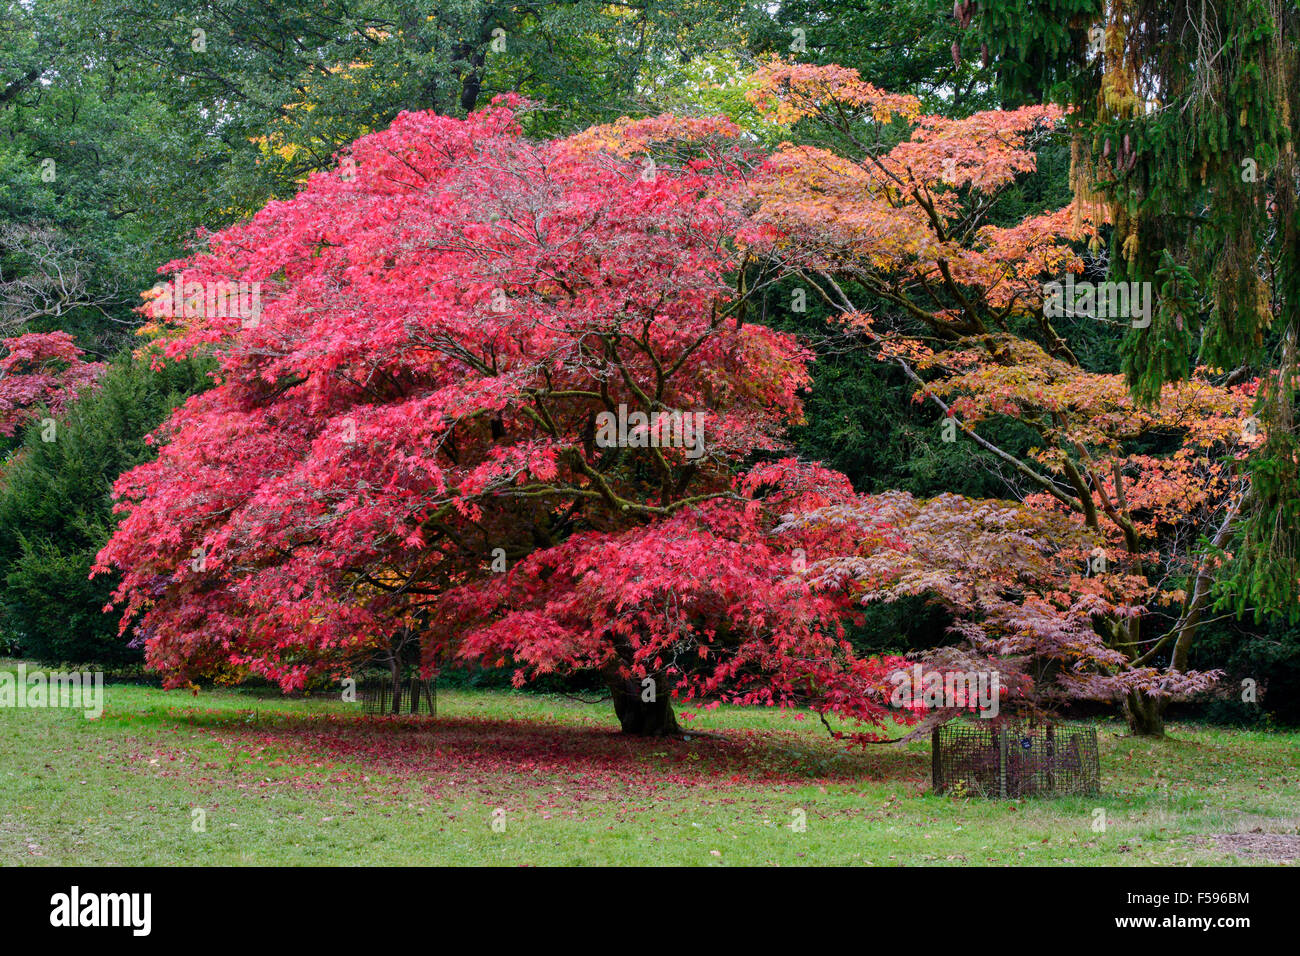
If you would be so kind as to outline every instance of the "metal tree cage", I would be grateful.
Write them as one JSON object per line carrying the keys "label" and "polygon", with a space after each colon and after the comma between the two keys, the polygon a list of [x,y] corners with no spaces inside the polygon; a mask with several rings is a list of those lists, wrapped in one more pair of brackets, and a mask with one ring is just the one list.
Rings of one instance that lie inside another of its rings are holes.
{"label": "metal tree cage", "polygon": [[1100,792],[1100,765],[1096,729],[1050,723],[1009,720],[956,720],[935,728],[932,737],[932,786],[936,793],[956,792],[995,798],[1014,798],[1037,795],[1070,794],[1096,794]]}
{"label": "metal tree cage", "polygon": [[380,715],[402,713],[437,716],[437,677],[427,680],[421,679],[418,674],[413,674],[407,679],[399,683],[400,695],[395,702],[394,683],[391,674],[365,674],[358,682],[358,697],[365,715]]}

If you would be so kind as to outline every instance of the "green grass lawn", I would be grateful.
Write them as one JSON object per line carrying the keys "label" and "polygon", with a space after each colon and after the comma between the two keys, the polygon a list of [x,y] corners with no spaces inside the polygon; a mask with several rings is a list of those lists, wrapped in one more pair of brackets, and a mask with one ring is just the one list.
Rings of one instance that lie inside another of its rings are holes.
{"label": "green grass lawn", "polygon": [[[1101,722],[1103,797],[992,801],[930,795],[928,742],[851,751],[828,738],[820,723],[769,710],[722,708],[693,718],[691,740],[628,740],[617,734],[609,704],[589,705],[564,697],[495,691],[443,690],[437,718],[364,718],[341,700],[290,699],[247,690],[203,690],[197,695],[132,685],[110,685],[102,717],[90,721],[78,710],[0,708],[0,864],[700,864],[1216,864],[1284,862],[1300,857],[1300,735],[1175,725],[1166,741],[1127,739],[1119,722]],[[1106,831],[1092,829],[1097,808],[1105,810]],[[204,811],[205,832],[194,831],[196,810]]]}

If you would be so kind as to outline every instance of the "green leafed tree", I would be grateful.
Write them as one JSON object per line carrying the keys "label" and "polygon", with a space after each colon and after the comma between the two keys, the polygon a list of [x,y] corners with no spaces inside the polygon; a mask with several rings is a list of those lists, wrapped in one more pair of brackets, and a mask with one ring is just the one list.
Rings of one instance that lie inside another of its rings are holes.
{"label": "green leafed tree", "polygon": [[103,376],[100,388],[76,400],[58,420],[52,434],[30,426],[0,472],[0,628],[19,654],[49,661],[118,665],[141,659],[142,653],[119,637],[115,620],[102,612],[115,583],[102,577],[88,580],[93,558],[116,524],[109,491],[118,474],[153,457],[154,451],[144,437],[207,381],[201,361],[174,363],[153,371],[148,361],[121,358]]}
{"label": "green leafed tree", "polygon": [[1220,597],[1238,612],[1281,613],[1300,621],[1300,436],[1296,424],[1300,325],[1300,171],[1295,152],[1300,123],[1300,8],[1293,0],[1250,0],[1221,4],[1193,4],[1151,0],[961,0],[953,12],[966,33],[963,52],[990,51],[999,85],[1007,97],[1051,98],[1072,108],[1074,190],[1081,203],[1106,211],[1114,223],[1109,247],[1112,279],[1151,283],[1157,301],[1151,323],[1130,332],[1123,346],[1124,369],[1137,396],[1151,400],[1165,382],[1187,379],[1198,365],[1218,368],[1241,379],[1272,368],[1262,383],[1257,411],[1265,440],[1247,465],[1252,485],[1230,548],[1233,560]]}

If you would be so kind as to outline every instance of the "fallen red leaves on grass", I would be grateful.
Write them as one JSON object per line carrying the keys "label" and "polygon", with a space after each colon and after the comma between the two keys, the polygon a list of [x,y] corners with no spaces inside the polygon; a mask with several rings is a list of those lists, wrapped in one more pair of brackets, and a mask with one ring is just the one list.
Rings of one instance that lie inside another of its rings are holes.
{"label": "fallen red leaves on grass", "polygon": [[[635,739],[608,728],[528,719],[372,717],[362,719],[332,715],[252,720],[248,714],[225,711],[187,711],[171,726],[180,733],[202,728],[203,736],[219,740],[230,752],[230,764],[255,787],[313,790],[351,785],[376,794],[408,795],[411,782],[436,802],[458,803],[469,800],[558,809],[619,803],[619,812],[640,812],[679,795],[697,798],[703,789],[722,802],[746,798],[745,789],[759,785],[766,791],[812,786],[850,786],[880,779],[919,780],[924,776],[924,756],[901,751],[845,753],[830,741],[777,730],[713,730],[680,738]],[[149,751],[168,757],[160,765],[135,760],[164,774],[219,769],[214,763],[176,757],[171,749]],[[285,778],[283,770],[302,770]]]}

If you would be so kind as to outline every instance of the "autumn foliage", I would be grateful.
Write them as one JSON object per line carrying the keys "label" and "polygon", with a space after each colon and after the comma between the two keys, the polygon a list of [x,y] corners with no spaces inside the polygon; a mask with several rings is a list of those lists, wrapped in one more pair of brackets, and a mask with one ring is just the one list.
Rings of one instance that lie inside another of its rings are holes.
{"label": "autumn foliage", "polygon": [[[950,495],[928,502],[875,502],[854,521],[876,520],[892,509],[896,534],[912,549],[906,558],[865,548],[812,570],[828,585],[852,587],[866,603],[924,594],[948,607],[969,649],[1007,672],[1008,681],[1038,703],[1070,696],[1124,701],[1134,730],[1159,733],[1163,707],[1173,695],[1203,689],[1216,675],[1188,671],[1189,649],[1207,609],[1212,582],[1246,491],[1240,463],[1261,437],[1251,413],[1257,383],[1208,368],[1164,389],[1155,403],[1138,403],[1123,376],[1084,369],[1044,307],[1044,283],[1084,268],[1076,249],[1097,239],[1102,225],[1073,204],[1000,228],[984,221],[999,192],[1036,166],[1034,147],[1062,116],[1053,106],[981,113],[961,120],[917,116],[912,105],[885,96],[842,70],[773,63],[752,99],[769,113],[816,119],[854,143],[864,156],[853,160],[808,147],[782,147],[755,180],[763,250],[818,291],[860,345],[899,367],[916,387],[915,400],[934,404],[947,416],[949,431],[994,457],[1023,492],[1020,502],[971,503]],[[979,426],[994,419],[1014,420],[1037,434],[1035,448],[1014,456],[988,439]],[[890,147],[879,126],[898,115],[913,125],[910,138]],[[823,511],[821,519],[842,522],[851,516],[839,506]],[[864,295],[877,304],[875,314],[853,300]]]}
{"label": "autumn foliage", "polygon": [[[1084,370],[1043,309],[1043,282],[1083,268],[1077,250],[1104,226],[1071,204],[1002,228],[985,220],[1000,192],[1036,166],[1035,149],[1062,118],[1054,106],[988,112],[957,120],[922,115],[916,99],[879,91],[848,69],[770,63],[755,76],[749,100],[774,123],[823,122],[856,145],[855,157],[790,143],[763,157],[728,119],[666,116],[599,126],[567,139],[536,143],[521,134],[515,97],[459,120],[412,112],[355,144],[338,172],[314,175],[300,194],[214,236],[194,256],[160,270],[198,283],[259,283],[261,315],[156,316],[167,357],[208,349],[219,359],[218,386],[188,402],[158,434],[161,455],[118,480],[123,523],[98,560],[122,573],[123,624],[145,636],[149,662],[175,687],[201,675],[263,674],[291,690],[377,653],[431,670],[452,659],[512,668],[516,681],[589,669],[604,674],[625,730],[660,734],[676,729],[670,699],[800,705],[869,726],[885,723],[885,678],[903,662],[856,655],[840,628],[854,605],[922,595],[947,607],[961,644],[930,657],[928,666],[996,669],[1018,705],[1082,696],[1127,701],[1131,711],[1212,680],[1185,667],[1221,542],[1242,494],[1235,463],[1255,438],[1244,426],[1255,387],[1205,370],[1149,407],[1133,401],[1121,377]],[[749,320],[755,286],[776,277],[798,278],[832,307],[847,340],[898,366],[965,439],[1002,461],[1025,494],[1008,502],[856,495],[842,476],[789,457],[782,432],[799,419],[811,354],[791,337]],[[600,439],[600,414],[700,415],[704,453],[650,439],[643,423],[616,446]],[[1017,419],[1042,439],[1028,456],[1009,455],[980,432],[991,418]]]}
{"label": "autumn foliage", "polygon": [[0,436],[13,436],[18,428],[35,417],[41,407],[56,417],[81,389],[94,383],[104,371],[103,363],[85,361],[83,351],[74,344],[72,336],[66,332],[26,333],[0,342],[0,420]]}
{"label": "autumn foliage", "polygon": [[[207,240],[205,251],[162,270],[195,282],[258,281],[264,305],[259,320],[204,315],[165,321],[167,356],[210,348],[220,361],[218,386],[188,402],[159,433],[160,458],[123,476],[116,486],[126,518],[98,560],[124,575],[117,597],[146,640],[148,659],[174,687],[201,675],[262,674],[293,690],[313,676],[346,674],[356,660],[409,646],[414,633],[425,670],[454,658],[512,667],[519,683],[543,673],[604,672],[626,729],[654,733],[675,729],[669,698],[807,704],[871,722],[884,712],[871,696],[889,665],[857,659],[838,629],[844,596],[818,592],[795,570],[803,555],[836,535],[772,536],[781,514],[850,498],[844,478],[782,457],[784,425],[798,418],[810,355],[791,338],[745,320],[735,282],[744,199],[733,161],[701,150],[653,170],[582,140],[536,143],[521,136],[511,104],[501,103],[463,120],[405,113],[388,130],[358,140],[350,155],[357,174],[316,175],[299,195]],[[596,416],[622,407],[643,413],[702,412],[704,456],[631,438],[620,448],[597,443]]]}

